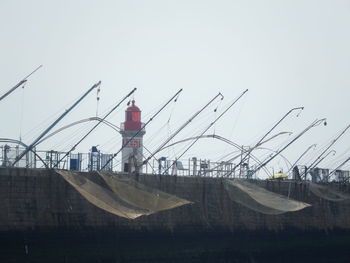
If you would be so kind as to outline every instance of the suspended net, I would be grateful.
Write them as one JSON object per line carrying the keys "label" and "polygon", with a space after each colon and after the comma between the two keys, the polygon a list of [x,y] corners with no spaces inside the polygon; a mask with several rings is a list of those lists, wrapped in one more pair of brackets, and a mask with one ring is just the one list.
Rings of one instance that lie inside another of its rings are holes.
{"label": "suspended net", "polygon": [[144,185],[136,181],[129,178],[123,178],[119,177],[114,174],[106,172],[97,172],[112,190],[115,193],[123,200],[128,203],[134,206],[151,211],[152,213],[175,208],[176,207],[191,203],[191,202],[152,188]]}
{"label": "suspended net", "polygon": [[261,213],[275,215],[284,213],[288,212],[297,211],[309,206],[310,204],[289,199],[286,197],[266,190],[256,185],[240,179],[235,179],[231,180],[225,180],[224,185],[225,189],[229,196],[231,200],[240,204],[248,208]]}
{"label": "suspended net", "polygon": [[[162,210],[169,209],[186,204],[191,202],[161,192],[154,189],[155,195],[154,199],[162,199],[160,196],[168,196],[169,201],[172,204],[165,208],[165,204],[157,210],[148,209],[148,205],[142,206],[142,194],[140,194],[140,190],[136,188],[135,189],[129,188],[128,192],[124,190],[120,193],[113,188],[113,191],[87,178],[83,175],[76,172],[56,170],[57,174],[58,173],[83,196],[87,200],[94,205],[106,211],[118,216],[130,219],[134,219],[143,215],[148,215]],[[139,196],[139,203],[133,201],[138,199],[135,196]],[[140,183],[139,187],[143,187]],[[163,204],[161,200],[159,204]],[[160,194],[157,196],[157,191]]]}
{"label": "suspended net", "polygon": [[87,200],[96,206],[115,215],[131,219],[137,218],[137,217],[150,214],[149,211],[134,207],[124,202],[117,196],[111,191],[99,185],[88,179],[84,176],[80,174],[72,172],[64,171],[55,171],[58,173],[70,184]]}
{"label": "suspended net", "polygon": [[327,200],[336,202],[350,200],[350,196],[346,194],[340,192],[325,186],[310,182],[309,185],[309,190],[315,195],[319,197]]}

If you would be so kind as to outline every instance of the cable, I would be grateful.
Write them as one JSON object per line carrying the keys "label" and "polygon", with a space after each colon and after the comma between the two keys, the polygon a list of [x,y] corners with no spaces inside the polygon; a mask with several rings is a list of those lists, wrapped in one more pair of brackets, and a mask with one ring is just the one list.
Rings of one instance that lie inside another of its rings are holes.
{"label": "cable", "polygon": [[92,90],[101,84],[101,81],[99,81],[99,82],[95,84],[78,99],[71,107],[67,110],[57,119],[46,129],[29,145],[27,149],[20,154],[16,159],[12,165],[13,166],[29,151],[34,147],[35,147],[38,141],[42,138],[60,121],[72,110],[89,94]]}
{"label": "cable", "polygon": [[[247,88],[242,94],[229,105],[214,121],[214,122],[210,123],[210,125],[199,135],[201,136],[215,124],[215,121],[216,122],[238,101],[239,101],[241,97],[245,95],[248,90]],[[181,158],[198,140],[200,138],[196,138],[186,149],[172,164],[172,165],[167,168],[163,173],[164,174],[176,163],[177,159]]]}
{"label": "cable", "polygon": [[22,141],[22,128],[23,122],[24,106],[24,88],[26,84],[25,82],[22,86],[21,102],[20,109],[20,127],[19,136],[19,140]]}
{"label": "cable", "polygon": [[177,93],[160,108],[148,121],[144,124],[142,126],[129,140],[124,143],[123,144],[119,151],[112,156],[106,163],[102,168],[102,170],[121,152],[137,135],[141,133],[150,122],[166,107],[173,99],[178,97],[178,93],[179,95],[182,91],[182,89],[180,89]]}
{"label": "cable", "polygon": [[[120,106],[122,102],[123,102],[129,97],[136,91],[136,88],[135,88],[127,94],[119,103],[104,116],[101,121],[100,121],[91,128],[88,133],[87,133],[71,148],[57,163],[54,167],[58,167],[57,166],[67,155],[68,157],[69,153],[75,149],[89,134],[91,134],[92,131],[101,124],[102,120],[104,120],[116,109]],[[106,164],[101,168],[103,169],[107,164]]]}

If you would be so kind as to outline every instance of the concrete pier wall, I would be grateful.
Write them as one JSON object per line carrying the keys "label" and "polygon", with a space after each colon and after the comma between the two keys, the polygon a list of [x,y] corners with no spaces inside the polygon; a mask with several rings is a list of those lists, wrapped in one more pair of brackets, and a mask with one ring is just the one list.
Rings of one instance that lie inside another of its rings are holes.
{"label": "concrete pier wall", "polygon": [[[264,215],[253,211],[230,200],[224,188],[222,179],[142,175],[132,178],[144,184],[191,201],[194,204],[184,206],[131,220],[115,216],[90,204],[69,184],[58,174],[52,170],[28,169],[0,169],[0,262],[54,262],[61,263],[116,262],[257,262],[349,262],[350,254],[350,204],[342,202],[335,203],[318,198],[311,193],[306,185],[291,183],[291,198],[312,204],[312,206],[300,211],[278,215]],[[279,182],[255,181],[261,186],[276,193],[288,195],[289,183]],[[330,187],[349,193],[349,185],[329,184]],[[86,175],[92,180],[101,180],[96,173]]]}
{"label": "concrete pier wall", "polygon": [[[346,202],[330,202],[316,197],[309,191],[308,186],[297,183],[291,183],[291,198],[312,204],[312,206],[296,212],[291,212],[279,215],[265,215],[251,210],[230,200],[224,188],[222,179],[211,178],[140,175],[135,179],[144,184],[193,202],[193,204],[188,205],[131,220],[115,216],[90,204],[70,185],[58,174],[51,170],[29,169],[11,169],[5,168],[0,170],[0,231],[13,230],[64,228],[71,229],[76,229],[88,227],[98,227],[120,229],[124,231],[162,231],[169,232],[178,231],[182,232],[249,231],[254,230],[279,232],[293,228],[302,231],[342,229],[350,229],[350,204]],[[286,195],[288,194],[289,183],[284,182],[256,181],[259,185],[271,191]],[[350,185],[334,184],[329,184],[329,186],[350,194]],[[99,180],[98,174],[93,173],[88,174],[94,180]]]}

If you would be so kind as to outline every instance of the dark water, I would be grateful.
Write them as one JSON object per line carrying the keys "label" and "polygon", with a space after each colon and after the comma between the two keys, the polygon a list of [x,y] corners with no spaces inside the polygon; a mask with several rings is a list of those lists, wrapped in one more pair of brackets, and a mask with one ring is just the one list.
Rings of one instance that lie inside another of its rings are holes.
{"label": "dark water", "polygon": [[138,231],[137,233],[125,233],[117,231],[81,229],[77,231],[59,230],[47,232],[32,231],[28,232],[3,232],[0,236],[0,262],[122,262],[252,262],[350,262],[350,233],[342,231],[322,232],[309,232],[305,233],[294,231],[279,233],[269,232],[205,233],[154,233]]}

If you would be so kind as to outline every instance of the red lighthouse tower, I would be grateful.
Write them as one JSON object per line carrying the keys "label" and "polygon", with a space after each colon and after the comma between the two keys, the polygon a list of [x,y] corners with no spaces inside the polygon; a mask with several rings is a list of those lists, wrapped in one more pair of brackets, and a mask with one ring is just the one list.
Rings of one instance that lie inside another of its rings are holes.
{"label": "red lighthouse tower", "polygon": [[[141,112],[139,108],[135,104],[135,100],[132,100],[132,105],[127,108],[125,112],[125,122],[121,124],[121,129],[120,133],[122,134],[123,142],[124,147],[122,151],[122,170],[125,172],[139,171],[142,169],[143,153],[143,136],[145,133],[144,129],[141,130],[143,124],[141,121]],[[130,141],[129,141],[134,135],[135,137]]]}

